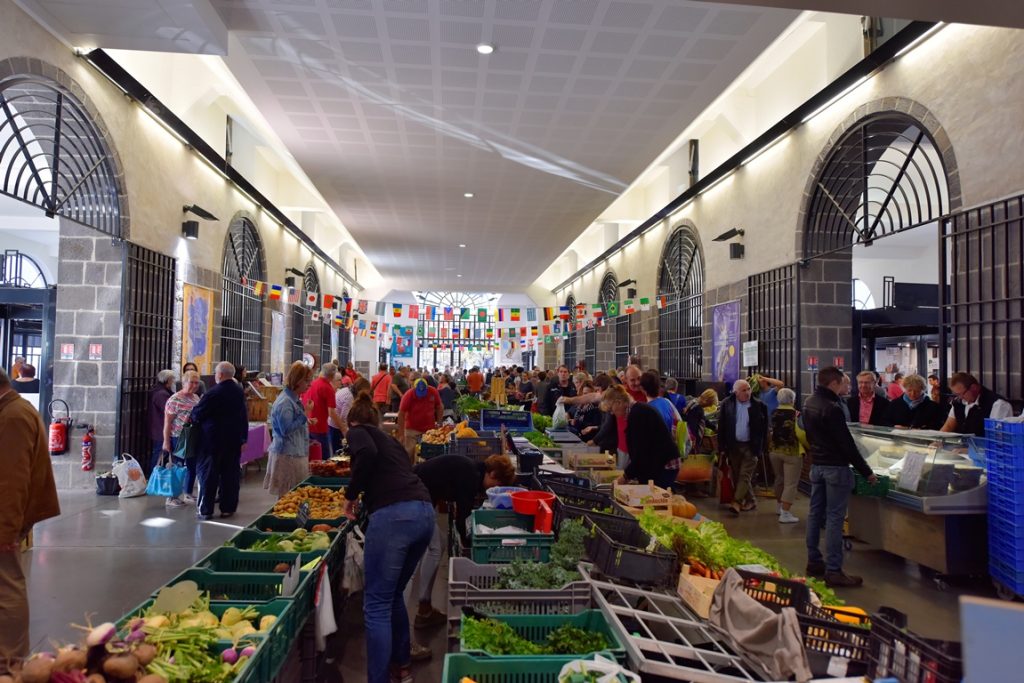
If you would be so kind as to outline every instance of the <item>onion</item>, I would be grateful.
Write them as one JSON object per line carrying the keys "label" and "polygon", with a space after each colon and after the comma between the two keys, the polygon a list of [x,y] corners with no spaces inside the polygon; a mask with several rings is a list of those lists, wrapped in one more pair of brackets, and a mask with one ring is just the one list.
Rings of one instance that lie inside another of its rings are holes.
{"label": "onion", "polygon": [[232,648],[228,648],[222,652],[222,660],[229,664],[235,664],[238,659],[238,652]]}
{"label": "onion", "polygon": [[91,647],[105,644],[113,638],[116,634],[116,626],[112,623],[108,622],[93,628],[86,637],[86,642],[87,646]]}

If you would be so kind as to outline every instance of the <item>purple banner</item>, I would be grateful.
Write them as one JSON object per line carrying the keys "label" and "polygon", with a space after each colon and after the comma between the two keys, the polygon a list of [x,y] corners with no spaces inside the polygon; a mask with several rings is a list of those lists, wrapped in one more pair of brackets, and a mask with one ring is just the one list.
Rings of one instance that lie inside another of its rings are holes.
{"label": "purple banner", "polygon": [[713,326],[712,333],[712,373],[714,381],[724,382],[730,385],[740,378],[740,358],[739,354],[740,340],[740,301],[730,301],[715,306],[712,311]]}

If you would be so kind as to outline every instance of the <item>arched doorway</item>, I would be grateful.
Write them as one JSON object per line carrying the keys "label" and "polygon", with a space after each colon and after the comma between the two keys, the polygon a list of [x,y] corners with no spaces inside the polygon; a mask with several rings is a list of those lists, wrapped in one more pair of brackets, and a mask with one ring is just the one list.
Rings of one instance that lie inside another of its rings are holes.
{"label": "arched doorway", "polygon": [[604,309],[606,317],[606,323],[613,327],[614,351],[613,366],[616,368],[625,367],[629,361],[631,335],[629,315],[617,315],[609,321],[608,305],[619,300],[619,291],[618,280],[614,272],[608,271],[603,277],[599,291],[599,302]]}
{"label": "arched doorway", "polygon": [[262,359],[263,324],[263,304],[261,298],[254,294],[252,283],[266,281],[265,253],[256,227],[247,217],[236,217],[231,223],[226,236],[222,264],[221,337],[220,359],[255,370],[261,367]]}
{"label": "arched doorway", "polygon": [[704,287],[703,258],[695,226],[686,224],[678,226],[666,242],[659,267],[657,292],[666,298],[666,304],[659,310],[658,319],[659,353],[658,368],[663,375],[674,377],[681,381],[693,383],[701,380],[703,357],[703,299]]}
{"label": "arched doorway", "polygon": [[[885,111],[848,120],[813,175],[798,238],[800,265],[801,355],[817,359],[817,364],[797,364],[808,367],[838,364],[855,373],[863,368],[937,375],[947,350],[940,348],[938,307],[940,286],[938,236],[939,221],[959,203],[958,192],[951,192],[948,176],[956,167],[951,148],[936,143],[937,131],[929,130],[921,121],[902,111]],[[813,387],[813,370],[804,371],[803,392]]]}

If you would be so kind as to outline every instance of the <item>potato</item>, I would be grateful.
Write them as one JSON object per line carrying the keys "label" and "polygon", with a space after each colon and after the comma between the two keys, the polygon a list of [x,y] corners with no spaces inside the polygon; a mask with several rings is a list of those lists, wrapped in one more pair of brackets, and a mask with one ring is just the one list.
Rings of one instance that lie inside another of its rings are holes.
{"label": "potato", "polygon": [[60,650],[57,655],[54,666],[54,671],[67,672],[82,670],[86,668],[87,662],[87,655],[85,651],[74,648],[66,648]]}
{"label": "potato", "polygon": [[53,658],[40,656],[30,659],[23,664],[21,675],[21,680],[25,683],[48,683],[56,661]]}
{"label": "potato", "polygon": [[143,643],[136,647],[133,653],[139,662],[140,666],[144,667],[154,660],[157,653],[157,650],[155,646],[147,643]]}
{"label": "potato", "polygon": [[104,661],[103,668],[104,673],[115,678],[122,679],[130,679],[134,677],[139,668],[139,660],[132,654],[111,656]]}

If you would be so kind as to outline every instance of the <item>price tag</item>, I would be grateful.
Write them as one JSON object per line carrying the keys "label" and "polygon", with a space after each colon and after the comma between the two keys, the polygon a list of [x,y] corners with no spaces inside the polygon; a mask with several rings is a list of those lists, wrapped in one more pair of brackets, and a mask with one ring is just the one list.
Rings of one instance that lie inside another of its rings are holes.
{"label": "price tag", "polygon": [[296,528],[305,528],[310,518],[310,506],[308,501],[303,501],[298,507],[296,518]]}
{"label": "price tag", "polygon": [[908,450],[904,459],[901,473],[898,482],[898,488],[911,491],[916,491],[920,482],[924,466],[927,456],[926,452],[915,450]]}
{"label": "price tag", "polygon": [[289,597],[293,595],[300,582],[301,573],[300,566],[301,554],[297,556],[289,570],[283,577],[282,584],[282,597]]}
{"label": "price tag", "polygon": [[831,656],[827,669],[827,675],[834,677],[844,677],[847,675],[848,665],[850,660],[846,658],[837,656]]}

